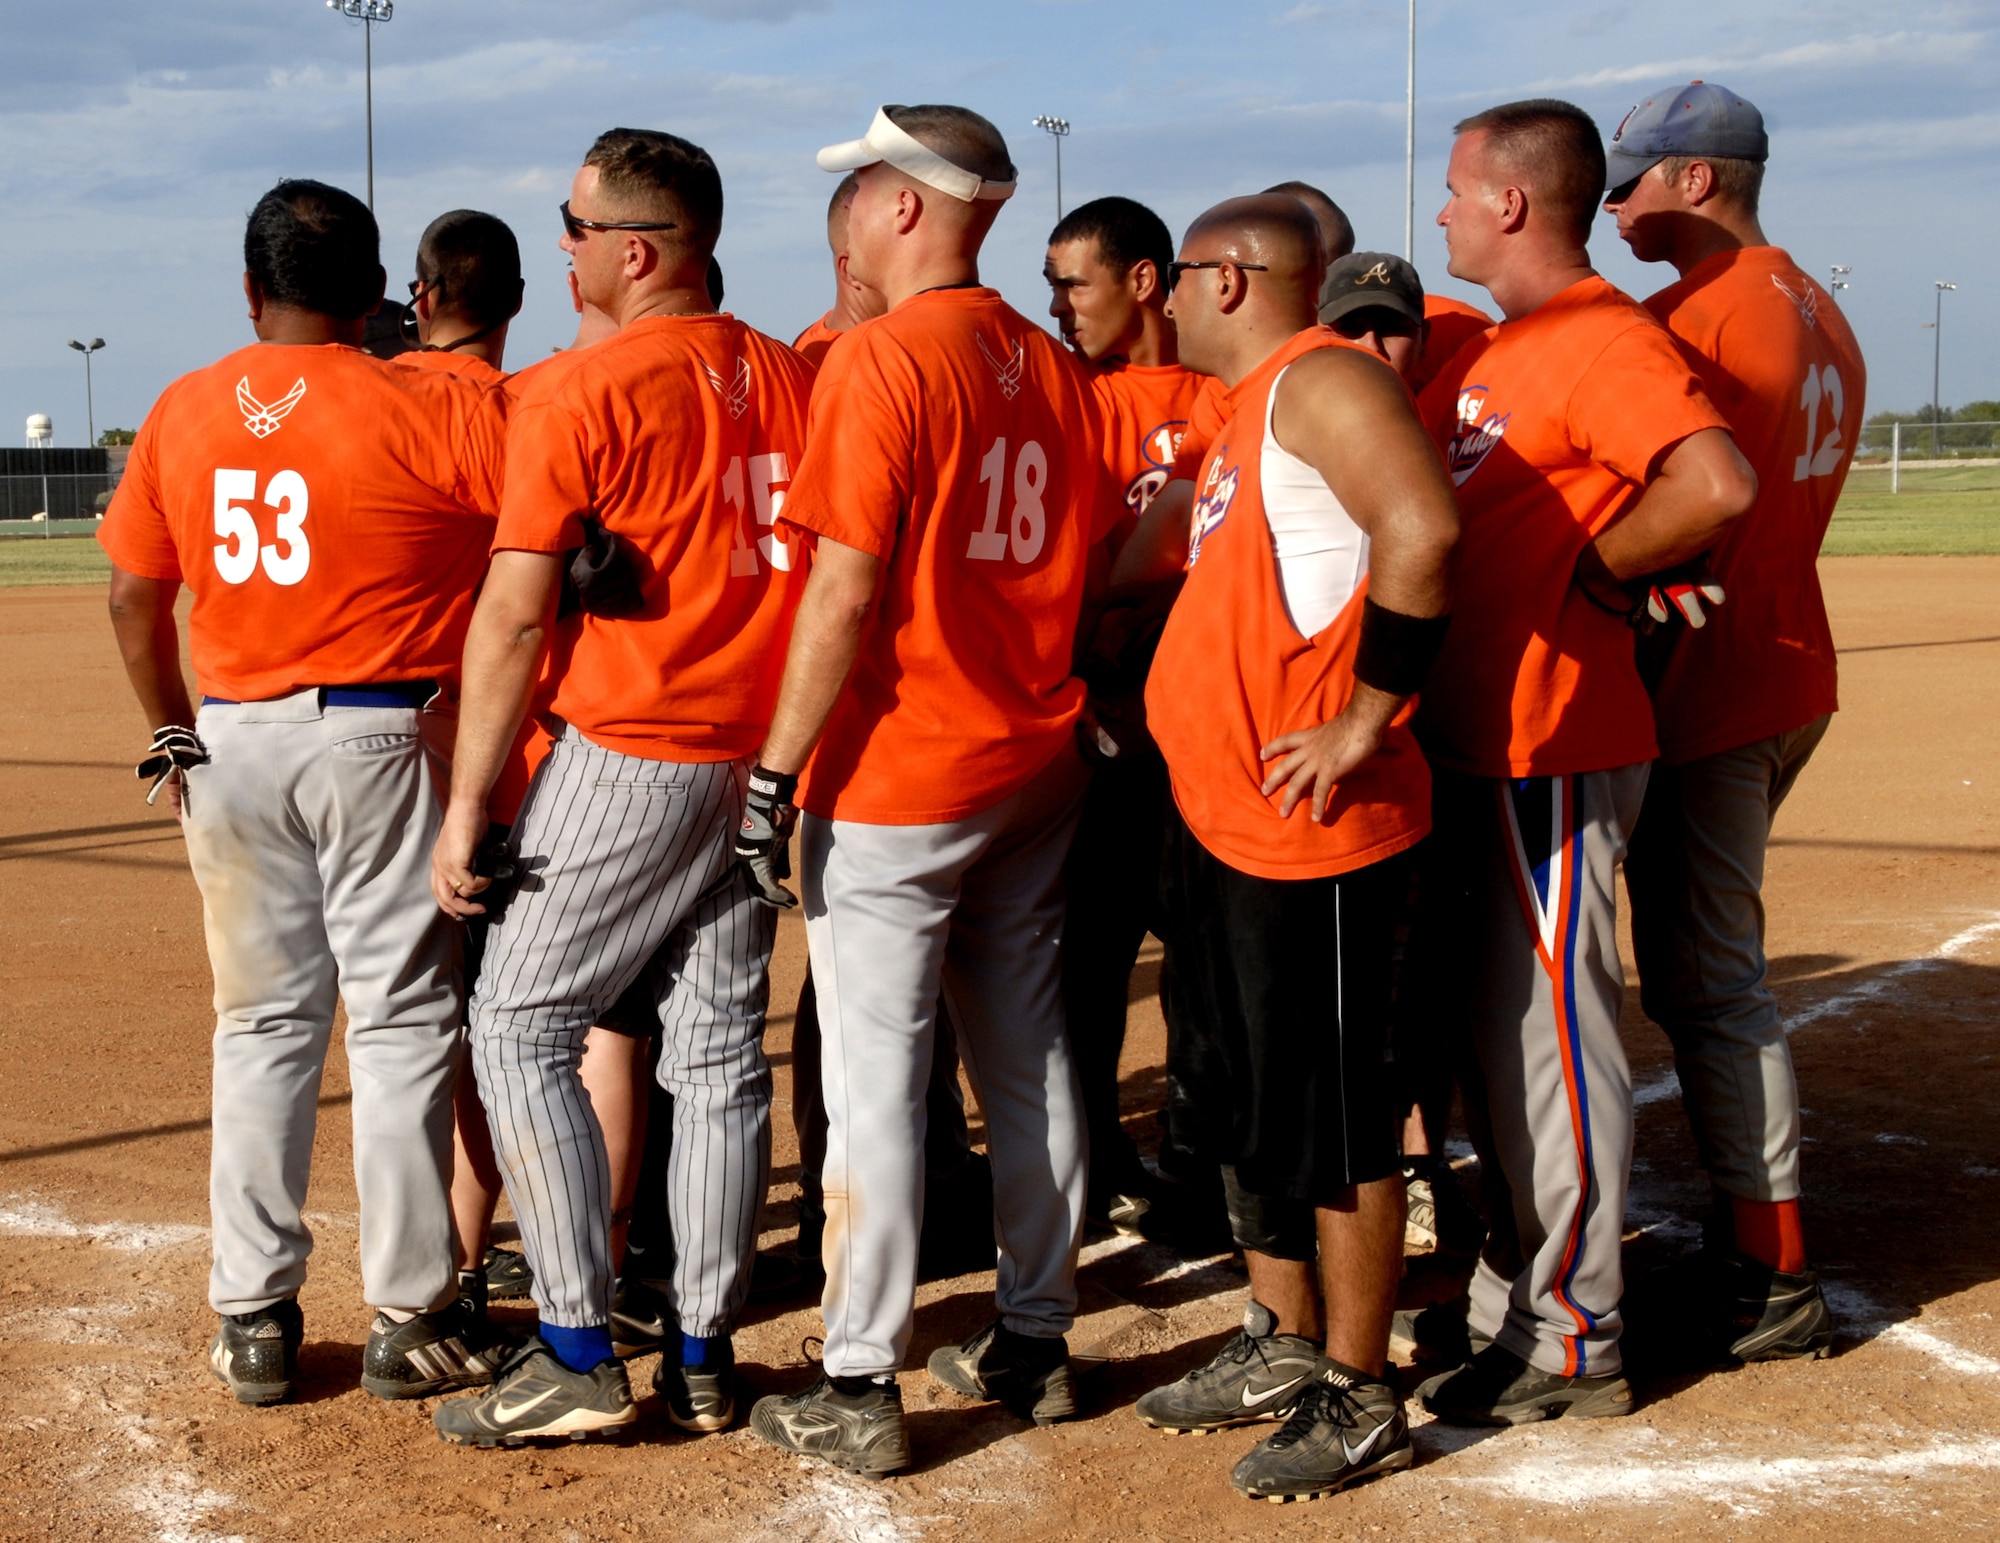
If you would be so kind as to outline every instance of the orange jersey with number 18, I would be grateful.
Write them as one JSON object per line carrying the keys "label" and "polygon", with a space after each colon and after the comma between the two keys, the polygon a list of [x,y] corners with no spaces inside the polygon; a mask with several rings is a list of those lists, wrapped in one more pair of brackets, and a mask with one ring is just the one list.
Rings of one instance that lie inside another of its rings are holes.
{"label": "orange jersey with number 18", "polygon": [[395,368],[346,345],[298,346],[259,343],[173,382],[148,414],[97,538],[116,565],[141,578],[184,581],[193,593],[189,652],[201,693],[230,701],[267,700],[304,687],[454,678],[501,495],[506,423],[502,393],[449,373]]}
{"label": "orange jersey with number 18", "polygon": [[784,510],[785,524],[875,556],[884,565],[876,614],[802,783],[799,805],[815,815],[874,824],[940,823],[975,815],[1029,782],[1068,742],[1085,693],[1070,667],[1090,548],[1107,533],[1123,505],[1104,478],[1099,415],[1085,377],[1050,335],[1015,312],[990,288],[928,290],[852,330],[829,356],[814,389],[809,447]]}
{"label": "orange jersey with number 18", "polygon": [[1688,761],[1801,727],[1837,707],[1836,657],[1816,568],[1817,554],[1848,472],[1864,415],[1865,369],[1856,338],[1830,295],[1778,248],[1765,246],[1715,254],[1645,304],[1681,342],[1759,479],[1758,501],[1724,536],[1710,558],[1727,595],[1703,629],[1678,637],[1654,699],[1662,756],[1671,763]]}

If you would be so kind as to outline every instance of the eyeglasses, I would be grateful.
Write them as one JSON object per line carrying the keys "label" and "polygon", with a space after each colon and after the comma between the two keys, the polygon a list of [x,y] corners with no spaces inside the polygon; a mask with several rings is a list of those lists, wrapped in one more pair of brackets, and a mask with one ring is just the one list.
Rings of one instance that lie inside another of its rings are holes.
{"label": "eyeglasses", "polygon": [[407,288],[412,301],[416,300],[422,293],[441,291],[444,286],[441,278],[432,277],[416,279],[408,282]]}
{"label": "eyeglasses", "polygon": [[575,216],[571,211],[569,201],[565,200],[558,207],[567,236],[573,241],[581,240],[585,231],[614,231],[663,232],[679,228],[675,222],[656,223],[642,222],[599,222]]}
{"label": "eyeglasses", "polygon": [[1189,270],[1231,267],[1244,271],[1268,271],[1268,265],[1240,263],[1229,260],[1210,261],[1171,261],[1168,266],[1167,291],[1170,295],[1175,289],[1182,274]]}

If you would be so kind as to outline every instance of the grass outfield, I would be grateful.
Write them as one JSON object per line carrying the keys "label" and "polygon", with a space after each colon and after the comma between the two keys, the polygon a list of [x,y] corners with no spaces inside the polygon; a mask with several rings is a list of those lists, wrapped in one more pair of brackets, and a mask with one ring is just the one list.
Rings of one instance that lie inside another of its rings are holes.
{"label": "grass outfield", "polygon": [[[1865,467],[1852,477],[1832,522],[1822,553],[1827,556],[2000,554],[2000,467],[1904,476],[1905,492],[1889,494],[1886,474]],[[109,577],[109,562],[96,542],[88,536],[0,538],[0,587],[101,583]]]}
{"label": "grass outfield", "polygon": [[0,538],[0,587],[101,583],[109,580],[110,564],[101,547],[91,536],[21,536]]}

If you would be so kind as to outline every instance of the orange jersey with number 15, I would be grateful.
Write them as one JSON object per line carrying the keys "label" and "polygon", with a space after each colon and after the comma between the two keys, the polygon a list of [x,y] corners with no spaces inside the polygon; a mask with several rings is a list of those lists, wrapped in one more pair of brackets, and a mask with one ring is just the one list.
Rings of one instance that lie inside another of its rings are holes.
{"label": "orange jersey with number 15", "polygon": [[1082,705],[1085,689],[1070,667],[1090,548],[1107,533],[1123,505],[1105,483],[1099,416],[1086,379],[1049,334],[1016,313],[990,288],[928,290],[850,331],[828,357],[814,389],[809,446],[783,514],[787,525],[873,555],[884,565],[875,617],[804,778],[799,805],[817,816],[877,824],[942,823],[976,814],[1025,784],[1063,749]]}
{"label": "orange jersey with number 15", "polygon": [[304,687],[454,678],[500,499],[506,425],[502,393],[453,374],[393,367],[344,345],[297,346],[259,343],[173,382],[149,412],[97,539],[120,569],[144,578],[185,581],[193,593],[189,652],[201,693],[230,701],[264,701]]}
{"label": "orange jersey with number 15", "polygon": [[1750,512],[1730,528],[1710,558],[1727,595],[1702,630],[1679,637],[1654,697],[1662,757],[1677,764],[1801,727],[1837,707],[1835,651],[1816,569],[1817,554],[1850,467],[1864,412],[1865,368],[1855,337],[1830,295],[1778,248],[1765,246],[1715,254],[1645,303],[1690,353],[1697,374],[1759,477],[1758,499]]}

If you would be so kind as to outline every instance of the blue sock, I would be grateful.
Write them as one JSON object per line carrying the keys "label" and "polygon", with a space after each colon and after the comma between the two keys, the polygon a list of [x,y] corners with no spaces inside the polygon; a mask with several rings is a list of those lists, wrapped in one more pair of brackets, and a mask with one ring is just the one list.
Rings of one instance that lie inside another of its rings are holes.
{"label": "blue sock", "polygon": [[730,1348],[730,1336],[722,1335],[706,1338],[682,1333],[682,1365],[689,1367],[703,1366],[711,1359],[726,1359]]}
{"label": "blue sock", "polygon": [[560,1362],[574,1371],[587,1372],[614,1356],[608,1325],[574,1328],[555,1325],[543,1321],[538,1324],[538,1334]]}

